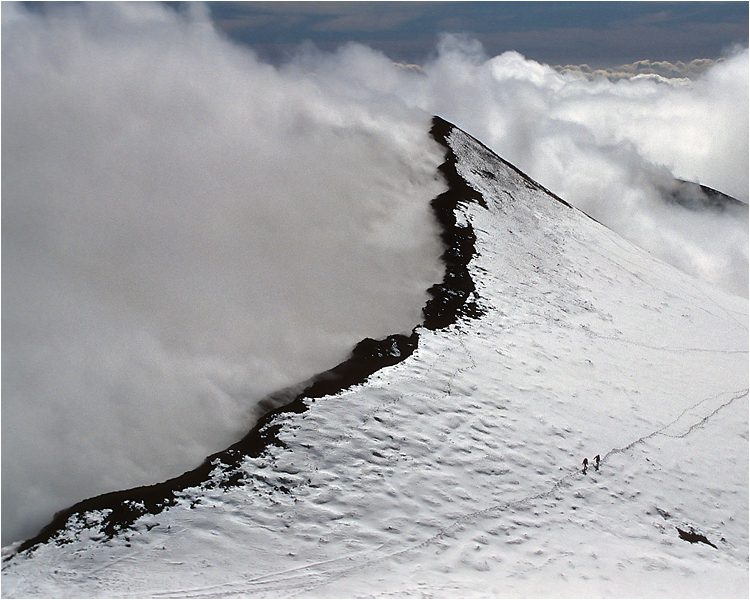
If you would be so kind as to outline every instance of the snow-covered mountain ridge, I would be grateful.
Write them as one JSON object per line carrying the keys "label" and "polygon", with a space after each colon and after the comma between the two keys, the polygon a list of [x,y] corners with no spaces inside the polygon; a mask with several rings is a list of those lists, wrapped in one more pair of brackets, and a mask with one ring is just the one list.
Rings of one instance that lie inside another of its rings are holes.
{"label": "snow-covered mountain ridge", "polygon": [[[543,189],[458,128],[436,118],[432,134],[447,147],[448,159],[441,169],[451,189],[433,204],[444,229],[446,274],[425,310],[425,323],[410,335],[363,342],[344,366],[288,394],[293,403],[267,416],[245,440],[208,460],[201,469],[158,486],[103,496],[68,510],[24,552],[5,550],[3,596],[197,597],[226,596],[294,597],[432,596],[746,596],[748,591],[747,301],[718,291],[661,263]],[[581,472],[581,460],[601,456],[601,468]]]}

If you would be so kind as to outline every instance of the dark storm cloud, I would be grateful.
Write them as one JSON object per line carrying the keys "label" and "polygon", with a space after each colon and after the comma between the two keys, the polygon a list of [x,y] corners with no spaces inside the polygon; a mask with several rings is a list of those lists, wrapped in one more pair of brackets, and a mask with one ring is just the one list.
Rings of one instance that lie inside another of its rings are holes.
{"label": "dark storm cloud", "polygon": [[719,57],[735,44],[748,45],[748,4],[743,2],[368,2],[251,2],[235,3],[211,2],[211,12],[217,26],[233,38],[273,58],[280,58],[301,42],[311,41],[321,48],[330,49],[347,41],[356,41],[382,51],[394,59],[421,63],[432,53],[439,33],[464,33],[478,39],[489,54],[496,55],[508,50],[515,50],[532,59],[550,64],[582,62],[599,67],[616,65],[643,59],[677,61]]}

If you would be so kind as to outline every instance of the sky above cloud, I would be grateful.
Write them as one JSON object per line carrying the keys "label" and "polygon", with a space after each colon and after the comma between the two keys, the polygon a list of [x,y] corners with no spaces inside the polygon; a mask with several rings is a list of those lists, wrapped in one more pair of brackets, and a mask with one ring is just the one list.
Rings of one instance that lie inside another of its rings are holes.
{"label": "sky above cloud", "polygon": [[688,62],[697,58],[719,58],[735,45],[748,46],[748,4],[744,2],[213,2],[208,4],[217,27],[232,38],[275,60],[285,56],[300,43],[312,42],[326,51],[351,40],[385,52],[395,60],[420,63],[433,54],[439,34],[466,34],[480,41],[489,54],[496,55],[508,50],[518,51],[528,58],[553,65],[586,64],[596,67],[611,67],[644,59],[655,61]]}

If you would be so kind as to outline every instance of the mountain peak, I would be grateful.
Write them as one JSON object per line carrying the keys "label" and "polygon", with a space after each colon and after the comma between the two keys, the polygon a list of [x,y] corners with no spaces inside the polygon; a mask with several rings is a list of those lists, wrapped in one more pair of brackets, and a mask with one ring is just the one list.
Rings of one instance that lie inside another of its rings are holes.
{"label": "mountain peak", "polygon": [[[290,403],[268,415],[242,443],[206,460],[200,470],[157,486],[108,495],[66,511],[44,535],[6,554],[3,570],[4,594],[11,596],[338,596],[422,594],[460,596],[631,595],[715,595],[719,581],[725,596],[747,594],[747,301],[709,287],[658,261],[552,194],[449,122],[435,117],[431,135],[445,146],[446,162],[439,168],[450,188],[432,203],[443,230],[445,278],[432,288],[423,323],[408,336],[363,341],[343,367],[288,392]],[[107,531],[106,522],[130,510],[134,518]],[[156,510],[146,502],[145,490],[161,503]],[[584,471],[580,464],[601,457]]]}

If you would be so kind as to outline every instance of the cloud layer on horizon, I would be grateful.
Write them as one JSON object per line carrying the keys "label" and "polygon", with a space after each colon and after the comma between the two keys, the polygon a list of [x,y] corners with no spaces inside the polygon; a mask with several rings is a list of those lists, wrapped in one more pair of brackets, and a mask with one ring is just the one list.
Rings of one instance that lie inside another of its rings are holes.
{"label": "cloud layer on horizon", "polygon": [[656,76],[656,79],[661,78],[671,79],[680,78],[695,79],[720,62],[724,62],[724,57],[717,60],[703,58],[701,59],[694,59],[686,63],[681,61],[677,62],[641,60],[634,63],[605,68],[593,68],[587,64],[575,65],[555,65],[554,69],[563,74],[581,74],[591,79],[606,78],[614,82],[624,79],[630,79],[640,76]]}
{"label": "cloud layer on horizon", "polygon": [[188,4],[182,13],[151,4],[100,3],[54,7],[43,15],[3,3],[3,284],[3,543],[32,533],[56,511],[83,497],[177,475],[246,432],[257,413],[257,402],[267,393],[299,381],[338,362],[358,340],[410,329],[419,320],[427,286],[441,278],[439,242],[427,202],[444,188],[434,173],[443,156],[427,134],[432,113],[456,123],[552,190],[617,231],[686,271],[747,296],[747,214],[697,213],[663,203],[657,188],[675,176],[696,180],[747,201],[747,50],[729,56],[692,82],[637,78],[614,82],[556,70],[512,52],[490,58],[475,40],[448,35],[421,72],[400,68],[380,52],[351,43],[330,54],[305,45],[285,64],[272,67],[216,32],[201,4]]}

